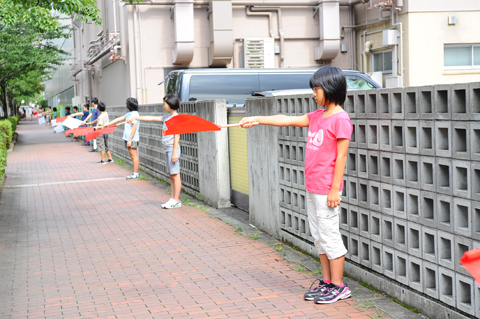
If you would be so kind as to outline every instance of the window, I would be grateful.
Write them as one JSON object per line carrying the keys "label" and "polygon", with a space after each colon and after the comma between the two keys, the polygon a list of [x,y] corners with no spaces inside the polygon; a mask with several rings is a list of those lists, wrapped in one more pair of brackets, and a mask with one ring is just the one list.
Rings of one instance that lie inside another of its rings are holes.
{"label": "window", "polygon": [[382,71],[384,75],[385,74],[392,74],[393,67],[392,58],[392,51],[380,51],[382,52],[377,52],[372,54],[372,71],[375,72]]}
{"label": "window", "polygon": [[444,65],[445,69],[467,69],[480,68],[480,44],[470,44],[466,45],[444,45]]}
{"label": "window", "polygon": [[364,89],[375,89],[375,86],[364,79],[360,77],[354,76],[346,76],[347,86],[349,90]]}
{"label": "window", "polygon": [[189,101],[216,99],[225,99],[228,104],[245,104],[245,99],[251,97],[252,93],[259,90],[259,81],[258,74],[218,74],[216,75],[192,75],[190,82],[189,92]]}

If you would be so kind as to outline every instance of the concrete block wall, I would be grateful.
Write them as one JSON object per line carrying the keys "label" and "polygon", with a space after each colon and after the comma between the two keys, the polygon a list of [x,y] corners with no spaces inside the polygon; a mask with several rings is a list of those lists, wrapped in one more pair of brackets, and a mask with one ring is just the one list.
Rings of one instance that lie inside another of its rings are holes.
{"label": "concrete block wall", "polygon": [[[348,250],[347,258],[356,269],[368,269],[379,278],[388,278],[391,282],[389,293],[436,318],[457,318],[480,317],[479,292],[474,280],[458,261],[464,252],[480,246],[480,123],[480,83],[460,84],[373,90],[349,91],[343,108],[349,113],[354,127],[346,164],[340,221],[342,237]],[[303,172],[303,155],[305,150],[307,131],[301,128],[263,128],[276,138],[270,140],[271,146],[265,146],[253,129],[248,131],[248,152],[262,152],[268,157],[278,158],[277,173],[273,172],[269,180],[261,180],[256,173],[266,169],[263,164],[249,159],[249,168],[256,167],[250,174],[250,184],[265,188],[274,195],[273,188],[278,187],[279,209],[271,211],[258,211],[251,207],[250,216],[280,214],[280,238],[316,256],[304,204],[305,190],[303,180],[299,180],[299,172]],[[301,115],[318,109],[310,95],[301,95],[246,100],[247,115],[271,114]],[[263,227],[253,222],[256,226],[275,235],[279,230]],[[252,192],[250,202],[262,200]],[[266,103],[272,105],[268,114],[263,107]]]}

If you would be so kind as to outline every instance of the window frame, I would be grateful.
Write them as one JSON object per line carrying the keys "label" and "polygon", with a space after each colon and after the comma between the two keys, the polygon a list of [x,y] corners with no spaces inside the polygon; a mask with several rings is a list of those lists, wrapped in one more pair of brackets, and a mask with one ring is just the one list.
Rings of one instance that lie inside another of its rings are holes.
{"label": "window frame", "polygon": [[[443,64],[444,70],[450,71],[453,70],[475,70],[480,69],[480,65],[474,65],[474,48],[476,47],[480,48],[480,43],[475,43],[477,44],[444,44],[444,49]],[[445,66],[445,49],[446,47],[455,48],[461,48],[470,47],[471,55],[471,64],[470,66],[464,65],[466,66]]]}
{"label": "window frame", "polygon": [[[373,72],[377,72],[379,71],[374,71],[374,56],[377,55],[382,54],[382,61],[383,63],[381,73],[382,71],[382,75],[393,75],[394,63],[393,57],[394,58],[393,50],[391,49],[389,50],[383,50],[372,52],[371,57],[372,68],[371,66],[372,74]],[[386,71],[383,69],[384,65],[384,54],[390,52],[392,53],[392,69],[387,71]]]}

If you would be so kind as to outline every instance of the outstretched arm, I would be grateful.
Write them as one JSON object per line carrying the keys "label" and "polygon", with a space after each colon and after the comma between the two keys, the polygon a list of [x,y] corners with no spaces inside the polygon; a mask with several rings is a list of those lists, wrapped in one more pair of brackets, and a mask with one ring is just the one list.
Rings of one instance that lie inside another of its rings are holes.
{"label": "outstretched arm", "polygon": [[81,115],[83,115],[83,112],[80,112],[76,113],[68,115],[68,117],[73,117]]}
{"label": "outstretched arm", "polygon": [[261,116],[247,117],[243,118],[240,122],[240,126],[244,128],[249,128],[257,125],[256,123],[263,125],[277,126],[280,127],[286,126],[305,127],[309,127],[309,120],[306,114],[305,115],[299,116],[274,115],[272,116]]}
{"label": "outstretched arm", "polygon": [[125,121],[126,117],[125,115],[120,117],[119,117],[115,119],[104,125],[102,126],[105,127],[110,126],[115,124],[121,121]]}
{"label": "outstretched arm", "polygon": [[160,116],[139,116],[135,117],[131,117],[125,122],[129,123],[133,123],[131,122],[135,120],[142,121],[154,121],[163,122],[162,117]]}

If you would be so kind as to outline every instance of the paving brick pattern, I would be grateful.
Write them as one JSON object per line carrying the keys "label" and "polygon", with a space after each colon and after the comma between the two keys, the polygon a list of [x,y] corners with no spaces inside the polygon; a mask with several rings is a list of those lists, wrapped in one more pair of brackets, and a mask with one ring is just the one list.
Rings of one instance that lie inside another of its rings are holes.
{"label": "paving brick pattern", "polygon": [[352,299],[329,305],[318,305],[302,300],[304,291],[316,277],[314,274],[297,272],[273,249],[264,243],[236,234],[234,228],[202,211],[188,205],[176,210],[164,210],[159,206],[170,197],[164,190],[145,180],[126,180],[120,179],[75,183],[29,186],[33,184],[121,177],[128,175],[130,171],[115,164],[101,165],[95,164],[100,158],[99,153],[87,153],[88,148],[51,132],[49,128],[32,123],[21,121],[18,127],[19,138],[15,149],[8,157],[7,180],[1,196],[0,213],[0,318],[286,318],[372,318],[377,315],[370,310],[362,312]]}

